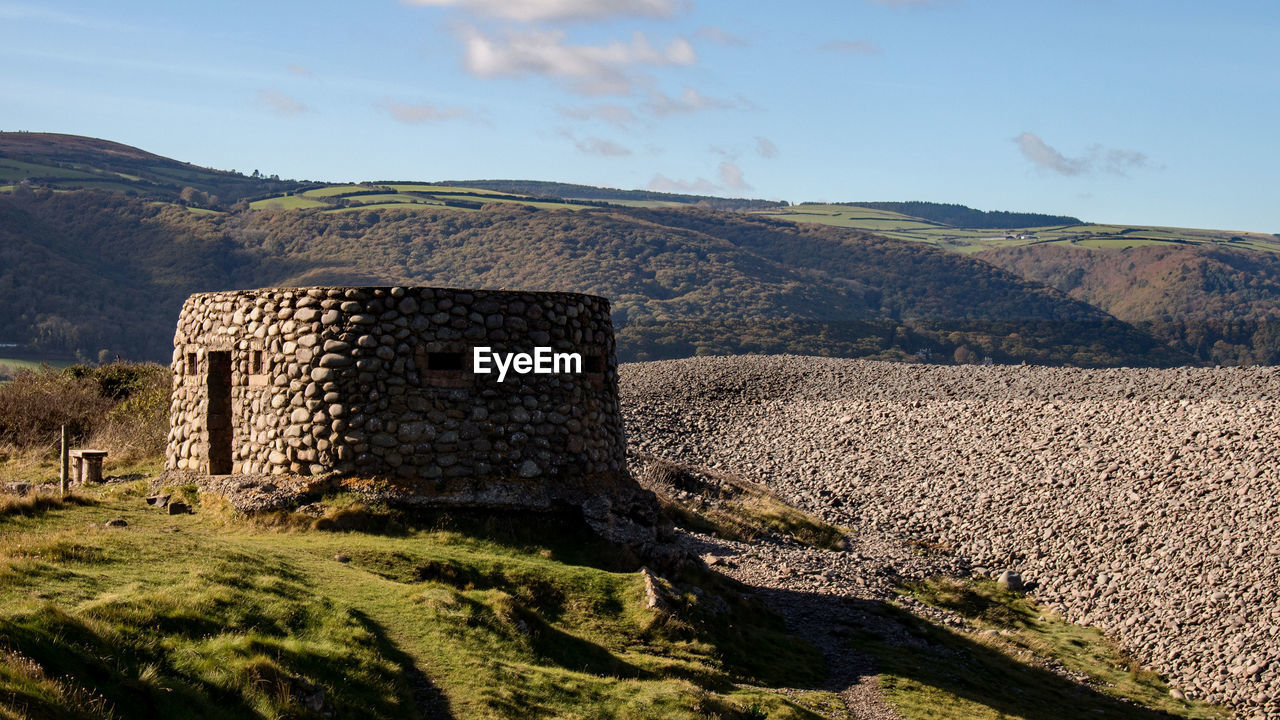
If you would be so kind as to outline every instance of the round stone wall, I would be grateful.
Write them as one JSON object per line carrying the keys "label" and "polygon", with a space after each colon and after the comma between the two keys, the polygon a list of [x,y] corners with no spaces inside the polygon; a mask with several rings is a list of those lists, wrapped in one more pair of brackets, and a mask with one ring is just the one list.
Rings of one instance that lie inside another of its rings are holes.
{"label": "round stone wall", "polygon": [[[271,475],[328,473],[422,484],[459,496],[492,494],[495,480],[535,484],[569,477],[573,482],[625,475],[625,445],[618,402],[615,349],[608,300],[582,294],[387,287],[315,287],[197,294],[186,300],[177,327],[173,360],[174,378],[167,469],[200,474]],[[489,347],[493,353],[532,353],[539,347],[581,356],[580,372],[527,373],[476,374],[472,366],[475,347]]]}

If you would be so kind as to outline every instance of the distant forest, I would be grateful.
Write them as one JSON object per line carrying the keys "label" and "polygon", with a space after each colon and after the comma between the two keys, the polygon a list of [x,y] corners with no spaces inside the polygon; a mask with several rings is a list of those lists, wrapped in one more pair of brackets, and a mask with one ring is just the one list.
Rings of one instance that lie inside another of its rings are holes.
{"label": "distant forest", "polygon": [[958,204],[948,204],[920,201],[902,202],[854,202],[829,204],[856,206],[898,213],[964,229],[1010,229],[1082,224],[1081,220],[1074,217],[1032,213],[1023,213],[1000,211],[982,211]]}

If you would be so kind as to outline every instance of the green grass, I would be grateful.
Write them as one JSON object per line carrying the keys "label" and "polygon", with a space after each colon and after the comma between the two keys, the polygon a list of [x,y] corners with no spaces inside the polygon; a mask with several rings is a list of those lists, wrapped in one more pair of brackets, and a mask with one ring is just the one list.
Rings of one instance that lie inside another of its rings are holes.
{"label": "green grass", "polygon": [[[823,664],[816,650],[787,634],[781,620],[724,579],[692,568],[659,580],[669,611],[646,608],[638,561],[628,552],[593,538],[581,523],[564,516],[438,512],[411,516],[367,505],[349,494],[326,498],[327,513],[319,519],[285,512],[246,519],[190,487],[173,489],[199,505],[195,515],[169,516],[144,505],[142,481],[61,499],[47,495],[0,499],[0,717],[424,717],[432,702],[455,718],[846,718],[836,695],[814,689],[823,680]],[[1173,700],[1157,675],[1140,669],[1095,629],[1073,626],[991,583],[935,580],[903,589],[928,604],[956,611],[974,624],[971,632],[953,632],[880,602],[866,605],[899,628],[885,637],[850,627],[849,642],[879,662],[887,700],[907,718],[1102,718],[1225,717],[1221,709]],[[1044,669],[1046,658],[1095,679],[1083,687]]]}
{"label": "green grass", "polygon": [[309,197],[331,197],[344,195],[354,192],[360,192],[375,189],[373,187],[351,184],[344,185],[334,185],[305,191],[302,195]]}
{"label": "green grass", "polygon": [[72,169],[29,163],[9,158],[0,158],[0,179],[12,181],[32,177],[37,177],[63,180],[68,179],[95,179],[100,177],[91,173]]}
{"label": "green grass", "polygon": [[[999,229],[959,229],[892,212],[855,206],[812,204],[802,204],[779,210],[757,211],[762,215],[793,222],[823,224],[862,230],[897,239],[926,243],[956,252],[972,253],[994,248],[1024,245],[1037,242],[1069,244],[1100,249],[1120,249],[1145,245],[1174,244],[1227,244],[1233,247],[1257,251],[1280,252],[1280,239],[1265,234],[1200,229],[1092,224],[1030,228],[1014,231]],[[1032,239],[1005,238],[1006,232],[1031,232],[1036,236]]]}
{"label": "green grass", "polygon": [[[629,200],[625,199],[610,199],[603,201],[613,205],[627,207],[654,208],[686,207],[690,204],[681,202],[669,201]],[[595,201],[595,199],[589,198],[567,198],[565,199],[587,202]]]}
{"label": "green grass", "polygon": [[433,194],[439,194],[477,193],[487,195],[522,197],[514,194],[498,191],[456,186],[436,185],[424,183],[397,184],[383,185],[399,192],[419,192]]}
{"label": "green grass", "polygon": [[500,198],[478,197],[455,194],[435,193],[436,197],[442,200],[458,200],[485,203],[508,203],[525,205],[542,209],[560,209],[581,210],[589,208],[587,206],[551,201],[541,201],[524,199],[518,196],[514,196],[510,199]]}
{"label": "green grass", "polygon": [[[780,620],[721,581],[697,573],[675,579],[673,613],[651,610],[643,603],[643,582],[633,562],[565,520],[437,515],[418,524],[347,505],[324,522],[281,515],[251,523],[206,500],[195,515],[169,516],[145,506],[142,483],[105,489],[94,503],[43,507],[36,512],[0,515],[0,717],[423,717],[423,704],[438,693],[452,718],[819,718],[811,709],[836,702],[831,694],[809,691],[797,702],[769,689],[779,685],[810,686],[821,679],[822,663],[816,651],[784,633]],[[323,531],[312,528],[363,525],[371,531]],[[112,518],[127,521],[126,527],[105,527]]]}
{"label": "green grass", "polygon": [[[1192,718],[1224,718],[1228,711],[1199,702],[1184,702],[1170,697],[1167,686],[1156,673],[1143,670],[1096,629],[1072,625],[1039,607],[1026,596],[1006,591],[989,581],[961,581],[940,579],[910,586],[904,590],[927,604],[955,611],[973,623],[971,632],[955,632],[897,613],[897,617],[912,631],[911,644],[893,643],[864,632],[858,634],[855,644],[874,655],[882,667],[882,682],[889,700],[908,720],[1023,718],[1029,720],[1087,717],[1112,718],[1152,718],[1174,716]],[[1069,682],[1044,667],[1046,659],[1093,679],[1088,688]]]}
{"label": "green grass", "polygon": [[322,207],[328,207],[328,203],[301,196],[280,196],[255,201],[249,204],[251,209],[260,210],[292,210]]}
{"label": "green grass", "polygon": [[36,360],[4,357],[0,357],[0,366],[6,366],[16,369],[39,370],[42,366],[46,364],[56,369],[66,367],[72,363],[65,360]]}
{"label": "green grass", "polygon": [[[48,451],[40,448],[17,450],[13,448],[0,446],[0,482],[21,482],[52,487],[59,480],[60,464],[55,447]],[[155,475],[163,469],[163,458],[123,459],[108,456],[103,463],[103,476]],[[72,449],[86,446],[85,442],[73,442]]]}
{"label": "green grass", "polygon": [[364,195],[347,198],[351,203],[368,204],[412,204],[426,202],[422,199],[409,195],[403,195],[395,193],[382,193],[378,194]]}
{"label": "green grass", "polygon": [[323,212],[330,213],[337,213],[368,210],[388,209],[417,210],[425,209],[440,210],[472,211],[472,208],[447,207],[442,204],[425,201],[415,202],[386,202],[363,205],[355,205],[344,208],[334,208]]}

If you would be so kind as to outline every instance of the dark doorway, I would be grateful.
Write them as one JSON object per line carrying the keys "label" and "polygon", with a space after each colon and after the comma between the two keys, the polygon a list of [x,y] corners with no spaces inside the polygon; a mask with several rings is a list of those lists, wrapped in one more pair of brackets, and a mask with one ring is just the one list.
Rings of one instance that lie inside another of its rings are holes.
{"label": "dark doorway", "polygon": [[232,442],[231,361],[230,352],[218,352],[208,353],[208,366],[207,383],[208,399],[206,421],[209,437],[208,464],[208,473],[212,475],[229,474],[232,470]]}

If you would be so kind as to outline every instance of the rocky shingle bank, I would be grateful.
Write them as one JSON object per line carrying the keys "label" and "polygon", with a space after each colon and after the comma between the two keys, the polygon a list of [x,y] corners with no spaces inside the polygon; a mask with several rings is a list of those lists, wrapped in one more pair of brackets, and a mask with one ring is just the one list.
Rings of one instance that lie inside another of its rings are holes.
{"label": "rocky shingle bank", "polygon": [[1018,570],[1038,596],[1074,621],[1102,627],[1186,694],[1270,714],[1280,712],[1280,388],[1280,370],[1223,368],[1085,370],[1036,367],[922,366],[850,360],[777,356],[693,359],[622,366],[622,400],[630,446],[640,452],[732,471],[767,485],[804,509],[861,532],[944,546],[975,567]]}

